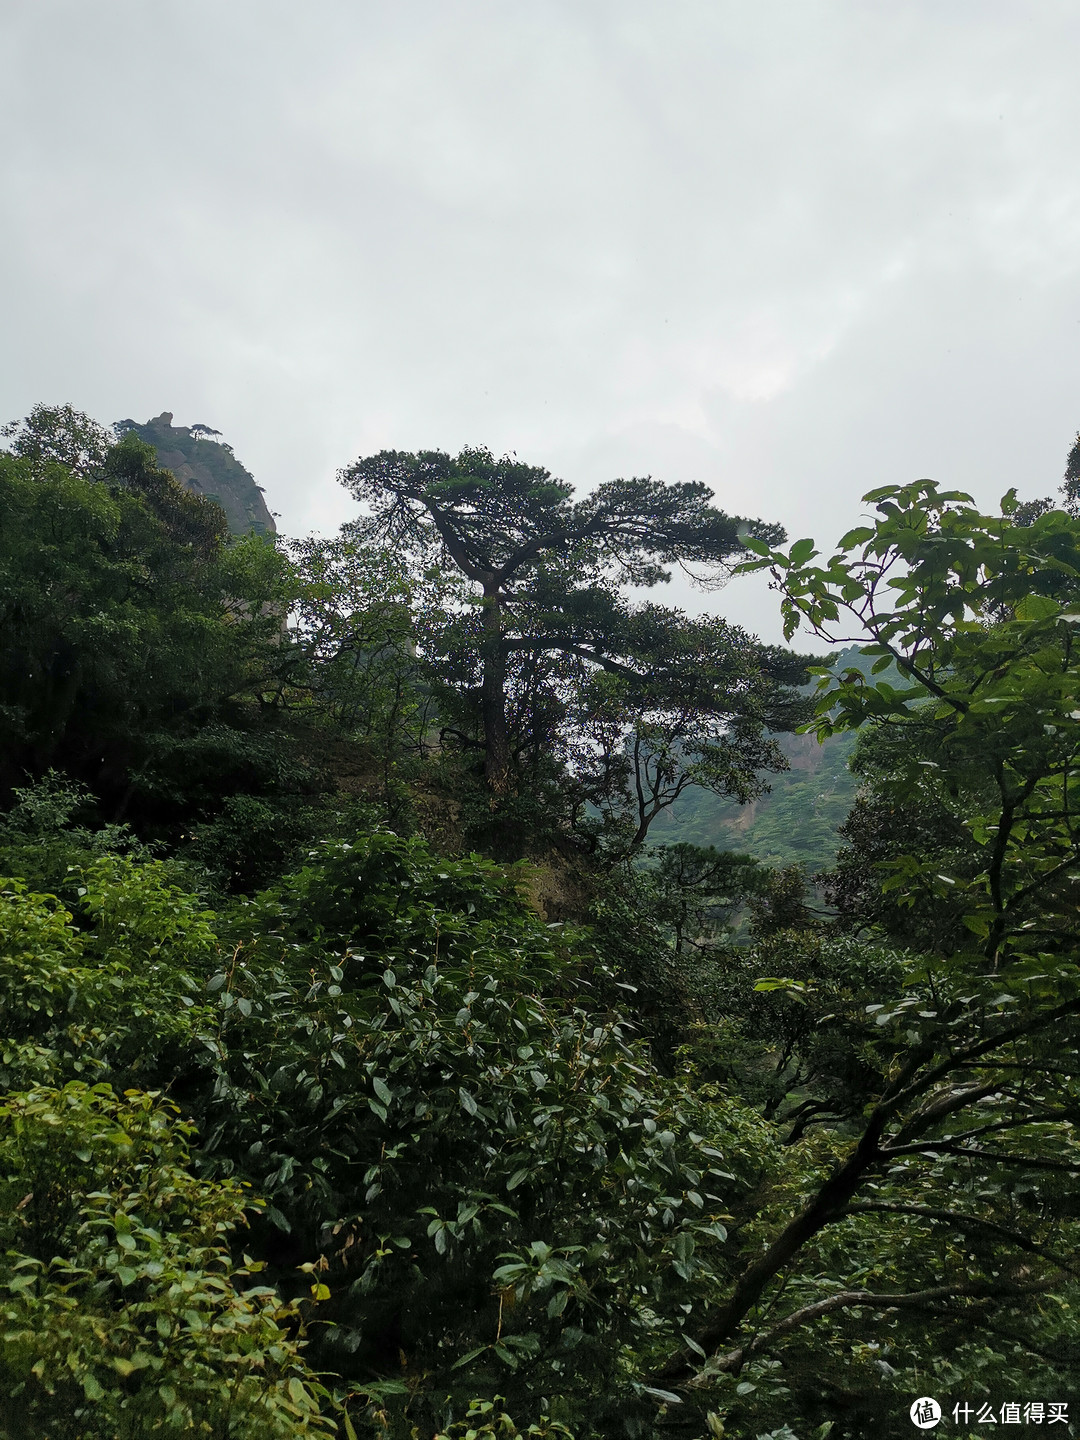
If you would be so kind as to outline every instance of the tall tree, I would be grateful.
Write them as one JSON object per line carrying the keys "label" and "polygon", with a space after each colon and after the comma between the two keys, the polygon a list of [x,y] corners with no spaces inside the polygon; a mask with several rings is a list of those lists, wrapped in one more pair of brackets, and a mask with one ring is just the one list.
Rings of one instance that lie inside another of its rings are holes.
{"label": "tall tree", "polygon": [[225,721],[242,697],[256,697],[283,656],[280,611],[274,607],[286,561],[271,545],[254,536],[229,544],[223,511],[207,499],[190,493],[156,463],[153,449],[133,435],[100,451],[92,449],[106,432],[85,416],[37,407],[23,429],[15,431],[12,453],[0,452],[0,626],[0,787],[14,786],[59,767],[92,787],[113,814],[127,811],[155,760],[208,725]]}
{"label": "tall tree", "polygon": [[[476,674],[486,781],[496,795],[512,789],[515,745],[514,688],[530,692],[522,709],[534,731],[539,717],[549,717],[544,743],[554,744],[550,725],[567,716],[582,684],[602,672],[619,683],[617,732],[632,733],[635,713],[652,731],[651,756],[667,746],[670,758],[688,738],[658,723],[658,712],[685,706],[696,690],[692,709],[719,712],[733,761],[737,735],[755,739],[756,754],[745,756],[736,782],[731,764],[713,766],[708,783],[740,786],[762,759],[759,740],[763,726],[787,727],[793,718],[791,685],[801,678],[804,661],[760,646],[736,627],[714,626],[711,634],[676,611],[630,606],[619,592],[627,586],[650,587],[669,579],[676,566],[706,586],[726,580],[748,534],[776,544],[779,527],[729,516],[712,505],[709,488],[699,483],[665,484],[649,478],[616,479],[575,501],[571,486],[542,468],[468,448],[456,457],[440,452],[385,452],[355,461],[339,477],[370,510],[358,528],[367,536],[409,551],[419,565],[450,567],[462,577],[475,608],[457,633],[462,688],[468,688],[470,654]],[[709,659],[708,700],[701,694],[705,653]],[[640,820],[657,810],[643,790]]]}
{"label": "tall tree", "polygon": [[73,474],[82,478],[100,478],[106,455],[114,439],[109,430],[69,404],[54,406],[37,403],[23,421],[12,421],[0,427],[0,435],[10,441],[11,452],[28,463],[38,475],[51,463],[61,464]]}

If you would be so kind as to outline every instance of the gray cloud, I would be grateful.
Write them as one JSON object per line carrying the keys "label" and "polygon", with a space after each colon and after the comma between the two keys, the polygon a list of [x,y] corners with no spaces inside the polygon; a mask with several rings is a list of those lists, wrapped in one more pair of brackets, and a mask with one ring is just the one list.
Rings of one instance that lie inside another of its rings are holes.
{"label": "gray cloud", "polygon": [[[928,474],[992,501],[1011,483],[1032,494],[1053,490],[1080,417],[1080,190],[1075,173],[1080,101],[1074,79],[1080,12],[1065,0],[1024,7],[988,0],[910,0],[892,7],[855,1],[541,0],[527,7],[478,0],[310,1],[303,8],[270,0],[13,0],[0,22],[4,58],[1,263],[7,279],[1,376],[5,414],[23,413],[35,399],[69,400],[106,420],[172,411],[223,428],[291,531],[334,526],[352,507],[332,478],[336,466],[380,446],[511,449],[585,487],[621,472],[707,480],[726,506],[829,540],[852,522],[868,486]],[[739,582],[709,603],[772,638],[776,608],[759,583]]]}

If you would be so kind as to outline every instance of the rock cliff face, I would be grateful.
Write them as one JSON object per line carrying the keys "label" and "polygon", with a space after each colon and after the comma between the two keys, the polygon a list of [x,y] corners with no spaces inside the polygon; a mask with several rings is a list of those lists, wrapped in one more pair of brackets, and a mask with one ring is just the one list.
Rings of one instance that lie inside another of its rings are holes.
{"label": "rock cliff face", "polygon": [[118,431],[132,432],[155,447],[159,466],[169,470],[188,488],[218,503],[226,513],[230,530],[237,535],[253,529],[261,533],[276,534],[276,528],[261,491],[253,477],[236,459],[229,445],[211,438],[219,433],[204,425],[174,426],[172,412],[164,413],[142,424],[127,419],[119,424]]}

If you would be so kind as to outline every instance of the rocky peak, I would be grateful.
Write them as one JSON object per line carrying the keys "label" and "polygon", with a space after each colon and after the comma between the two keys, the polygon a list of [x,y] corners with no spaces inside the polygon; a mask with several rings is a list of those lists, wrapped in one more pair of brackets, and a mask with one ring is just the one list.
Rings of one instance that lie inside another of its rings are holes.
{"label": "rocky peak", "polygon": [[188,427],[173,425],[173,413],[166,411],[142,424],[129,420],[120,422],[116,429],[123,433],[133,432],[155,448],[159,465],[171,471],[187,488],[218,503],[226,513],[230,531],[239,534],[253,529],[261,533],[276,534],[276,527],[261,490],[252,476],[235,457],[228,443],[211,438],[221,433],[199,422]]}

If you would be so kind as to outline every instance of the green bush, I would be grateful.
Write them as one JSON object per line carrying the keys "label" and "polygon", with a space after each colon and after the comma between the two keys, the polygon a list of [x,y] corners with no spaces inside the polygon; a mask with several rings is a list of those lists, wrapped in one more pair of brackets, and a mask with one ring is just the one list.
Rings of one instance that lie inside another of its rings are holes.
{"label": "green bush", "polygon": [[299,1316],[267,1286],[250,1283],[259,1263],[234,1264],[226,1244],[254,1203],[239,1183],[202,1181],[191,1174],[189,1149],[193,1132],[160,1097],[131,1090],[120,1100],[108,1086],[74,1083],[10,1096],[0,1108],[0,1232],[4,1257],[0,1262],[0,1392],[8,1399],[5,1433],[15,1437],[67,1436],[79,1440],[119,1440],[155,1434],[259,1439],[333,1434],[333,1425],[319,1416],[326,1392],[302,1361]]}

